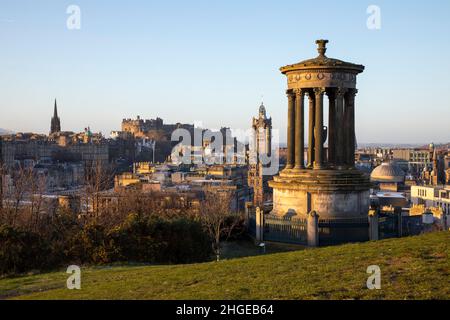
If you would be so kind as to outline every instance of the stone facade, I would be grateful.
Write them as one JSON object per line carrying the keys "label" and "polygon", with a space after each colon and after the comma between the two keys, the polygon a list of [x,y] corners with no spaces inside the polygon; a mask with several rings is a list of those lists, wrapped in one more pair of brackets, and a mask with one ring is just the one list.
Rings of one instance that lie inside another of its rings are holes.
{"label": "stone facade", "polygon": [[450,187],[426,186],[411,186],[411,201],[414,206],[424,206],[424,208],[438,208],[442,213],[444,215],[447,222],[447,228],[450,228]]}
{"label": "stone facade", "polygon": [[109,161],[109,148],[107,142],[99,143],[79,143],[61,146],[53,141],[45,139],[39,141],[30,139],[25,140],[12,138],[3,142],[2,147],[2,158],[4,165],[8,168],[12,168],[17,161],[22,161],[31,160],[37,163],[43,160],[52,159],[62,162],[83,162],[83,164],[88,165],[95,161],[99,162],[103,165],[108,165]]}
{"label": "stone facade", "polygon": [[147,132],[151,130],[158,130],[163,129],[163,120],[159,118],[155,119],[145,120],[141,119],[139,115],[136,119],[123,119],[122,124],[122,131],[127,132],[129,132],[135,134],[143,133]]}
{"label": "stone facade", "polygon": [[272,138],[272,118],[267,118],[265,106],[261,104],[258,117],[252,119],[252,127],[254,139],[254,144],[251,151],[254,154],[250,156],[253,161],[250,161],[248,177],[248,184],[250,188],[253,188],[253,204],[258,207],[262,207],[270,190],[269,189],[268,182],[270,177],[263,174],[263,165],[260,160],[260,155],[265,155],[270,156],[272,152],[272,146],[271,142]]}
{"label": "stone facade", "polygon": [[163,140],[170,141],[170,137],[173,131],[179,128],[183,128],[187,130],[192,131],[194,126],[190,124],[183,124],[179,123],[175,124],[164,124],[163,119],[159,118],[142,120],[139,116],[135,119],[123,119],[122,124],[122,131],[131,133],[136,137],[140,138],[144,137],[159,141]]}

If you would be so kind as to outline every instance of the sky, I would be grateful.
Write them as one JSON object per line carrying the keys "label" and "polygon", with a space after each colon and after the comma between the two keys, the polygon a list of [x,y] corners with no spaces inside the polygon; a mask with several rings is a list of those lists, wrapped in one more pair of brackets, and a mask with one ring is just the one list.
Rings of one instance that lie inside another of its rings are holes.
{"label": "sky", "polygon": [[[410,1],[352,0],[292,1],[272,0],[184,1],[30,0],[0,0],[0,128],[23,132],[49,133],[53,102],[56,97],[63,130],[80,132],[87,126],[108,136],[111,130],[119,130],[123,118],[163,118],[166,123],[201,123],[203,127],[216,128],[223,126],[244,130],[249,128],[262,100],[282,142],[286,139],[287,105],[285,76],[280,73],[279,67],[317,56],[315,39],[329,39],[327,56],[365,65],[367,70],[358,77],[358,93],[356,101],[356,128],[358,143],[437,143],[450,141],[450,85],[450,18],[450,0]],[[369,29],[367,9],[371,4],[380,7],[381,29]],[[67,29],[67,20],[71,15],[66,12],[70,4],[80,7],[80,29]]]}

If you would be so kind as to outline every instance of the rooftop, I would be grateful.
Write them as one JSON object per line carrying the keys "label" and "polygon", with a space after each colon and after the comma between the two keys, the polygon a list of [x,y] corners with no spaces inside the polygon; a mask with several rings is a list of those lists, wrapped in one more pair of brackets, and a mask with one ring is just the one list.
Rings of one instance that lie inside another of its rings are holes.
{"label": "rooftop", "polygon": [[381,165],[377,167],[372,171],[371,176],[371,181],[381,183],[385,182],[390,183],[401,183],[405,181],[405,172],[393,162],[386,162]]}
{"label": "rooftop", "polygon": [[316,43],[318,46],[317,50],[318,50],[319,55],[315,58],[302,61],[295,64],[285,66],[279,69],[284,74],[290,71],[304,70],[315,69],[342,69],[348,72],[361,73],[365,68],[364,66],[347,62],[340,60],[327,57],[325,54],[327,50],[326,45],[329,41],[327,40],[317,40]]}

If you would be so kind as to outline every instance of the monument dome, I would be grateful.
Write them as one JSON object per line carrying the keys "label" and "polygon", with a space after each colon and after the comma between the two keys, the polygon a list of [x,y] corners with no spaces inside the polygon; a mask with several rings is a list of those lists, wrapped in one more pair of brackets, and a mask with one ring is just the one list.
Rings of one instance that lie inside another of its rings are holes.
{"label": "monument dome", "polygon": [[379,183],[403,183],[405,180],[405,172],[398,166],[392,162],[386,162],[381,165],[377,167],[372,171],[371,176],[371,181]]}

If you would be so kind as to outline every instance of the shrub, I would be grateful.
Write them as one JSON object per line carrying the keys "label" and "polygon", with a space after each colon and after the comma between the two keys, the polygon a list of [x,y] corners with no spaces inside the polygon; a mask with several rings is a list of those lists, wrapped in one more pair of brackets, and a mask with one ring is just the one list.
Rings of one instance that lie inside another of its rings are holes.
{"label": "shrub", "polygon": [[185,218],[166,218],[143,216],[132,214],[126,218],[124,222],[109,229],[95,221],[82,225],[72,216],[57,216],[48,221],[41,233],[37,233],[8,226],[0,226],[0,274],[24,272],[28,270],[37,269],[41,270],[74,264],[105,264],[115,262],[172,263],[185,263],[200,262],[208,260],[212,252],[209,239],[199,222]]}
{"label": "shrub", "polygon": [[182,218],[170,219],[143,217],[136,215],[129,215],[125,222],[118,228],[113,231],[111,235],[113,246],[121,249],[119,255],[121,260],[141,262],[158,263],[183,263],[205,261],[210,256],[211,252],[208,239],[198,222]]}
{"label": "shrub", "polygon": [[154,234],[158,243],[165,244],[163,250],[158,251],[157,261],[167,261],[173,263],[189,263],[205,261],[211,256],[212,252],[210,242],[210,240],[203,230],[201,224],[195,221],[182,218],[178,218],[169,222],[159,219],[154,220],[149,222],[151,226],[154,230]]}
{"label": "shrub", "polygon": [[82,230],[72,236],[69,241],[67,251],[67,259],[72,260],[72,263],[77,262],[84,264],[104,264],[110,262],[106,248],[107,240],[104,229],[102,226],[95,224],[89,224],[84,226]]}
{"label": "shrub", "polygon": [[109,235],[111,242],[110,250],[113,250],[116,255],[115,258],[124,261],[147,262],[155,262],[155,252],[165,244],[159,243],[154,239],[153,239],[148,225],[146,219],[140,217],[134,214],[130,214],[123,224],[114,229]]}
{"label": "shrub", "polygon": [[19,230],[8,226],[4,226],[0,226],[0,274],[11,273],[17,273],[35,269],[45,269],[49,267],[48,261],[46,257],[51,253],[48,245],[42,237],[35,233]]}

